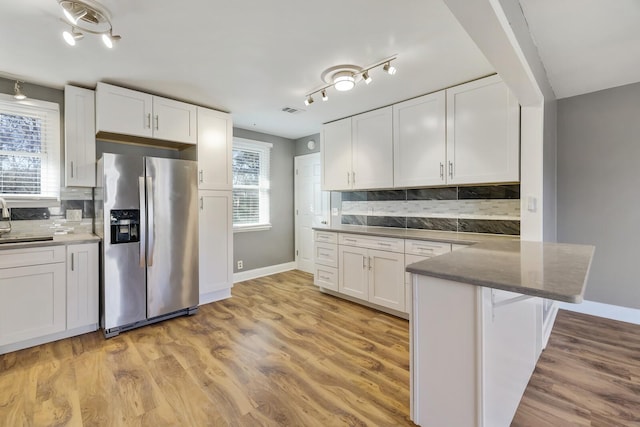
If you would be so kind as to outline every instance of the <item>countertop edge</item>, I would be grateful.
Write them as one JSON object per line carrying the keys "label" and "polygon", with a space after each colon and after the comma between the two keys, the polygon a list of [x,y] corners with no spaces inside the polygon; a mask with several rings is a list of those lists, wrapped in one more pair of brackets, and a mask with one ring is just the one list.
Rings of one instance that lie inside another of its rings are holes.
{"label": "countertop edge", "polygon": [[32,248],[50,246],[54,246],[90,243],[98,243],[102,240],[99,236],[87,233],[77,234],[73,234],[58,235],[54,235],[52,240],[29,242],[24,242],[6,243],[0,244],[0,252],[4,250]]}

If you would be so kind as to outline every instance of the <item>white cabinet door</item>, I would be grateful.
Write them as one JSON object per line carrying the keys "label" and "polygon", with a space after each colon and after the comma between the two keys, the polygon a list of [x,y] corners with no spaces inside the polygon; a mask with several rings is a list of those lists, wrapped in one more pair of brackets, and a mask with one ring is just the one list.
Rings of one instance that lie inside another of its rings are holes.
{"label": "white cabinet door", "polygon": [[65,104],[64,108],[65,132],[65,185],[77,187],[95,187],[96,163],[95,114],[95,96],[94,91],[67,85],[64,92]]}
{"label": "white cabinet door", "polygon": [[445,91],[441,91],[393,105],[394,155],[394,186],[402,188],[417,186],[434,185],[441,185],[446,183],[445,173],[446,153],[446,98]]}
{"label": "white cabinet door", "polygon": [[59,332],[64,331],[66,327],[66,321],[65,262],[60,263],[46,264],[23,267],[0,269],[0,346],[10,344]]}
{"label": "white cabinet door", "polygon": [[197,107],[197,136],[198,177],[199,189],[204,190],[232,190],[232,120],[231,115],[202,107]]}
{"label": "white cabinet door", "polygon": [[389,188],[393,187],[393,142],[392,107],[386,107],[352,117],[352,175],[351,184],[354,189],[364,189]]}
{"label": "white cabinet door", "polygon": [[498,75],[486,78],[455,87],[447,90],[447,175],[449,184],[469,184],[519,181],[519,106],[516,99]]}
{"label": "white cabinet door", "polygon": [[96,88],[96,131],[144,137],[153,137],[152,121],[153,95],[144,93],[99,82]]}
{"label": "white cabinet door", "polygon": [[400,311],[405,311],[404,254],[377,250],[368,250],[368,257],[369,277],[368,282],[369,302]]}
{"label": "white cabinet door", "polygon": [[196,113],[196,106],[182,102],[157,96],[153,96],[153,138],[192,144],[196,144],[197,136]]}
{"label": "white cabinet door", "polygon": [[368,300],[369,287],[368,286],[368,260],[367,249],[339,245],[339,292],[359,299]]}
{"label": "white cabinet door", "polygon": [[352,149],[351,141],[352,135],[351,118],[347,118],[324,125],[322,130],[321,143],[322,171],[322,191],[339,190],[348,190],[352,188]]}
{"label": "white cabinet door", "polygon": [[67,275],[66,279],[67,313],[67,329],[73,329],[79,327],[98,324],[99,289],[98,276],[98,243],[93,243],[71,245],[67,246]]}
{"label": "white cabinet door", "polygon": [[225,289],[231,288],[233,283],[233,244],[232,221],[232,196],[230,191],[199,191],[200,207],[199,216],[199,273],[200,295]]}

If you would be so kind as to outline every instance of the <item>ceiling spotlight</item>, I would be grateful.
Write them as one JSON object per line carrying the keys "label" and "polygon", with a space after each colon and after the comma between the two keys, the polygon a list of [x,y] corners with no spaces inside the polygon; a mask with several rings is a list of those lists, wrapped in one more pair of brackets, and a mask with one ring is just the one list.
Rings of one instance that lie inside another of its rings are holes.
{"label": "ceiling spotlight", "polygon": [[321,95],[322,95],[322,99],[323,101],[327,101],[328,99],[328,97],[326,93],[326,90],[322,90]]}
{"label": "ceiling spotlight", "polygon": [[366,84],[370,84],[372,80],[369,74],[368,75],[368,71],[364,71],[362,75],[362,77],[364,81]]}
{"label": "ceiling spotlight", "polygon": [[106,33],[102,34],[102,40],[106,47],[110,49],[113,48],[114,44],[115,43],[121,39],[121,36],[117,35],[113,35],[110,30],[108,34]]}
{"label": "ceiling spotlight", "polygon": [[17,100],[23,100],[27,98],[27,97],[22,91],[21,83],[18,81],[16,81],[14,85],[14,98]]}
{"label": "ceiling spotlight", "polygon": [[66,30],[63,33],[63,37],[65,41],[65,42],[71,46],[75,46],[77,40],[81,40],[84,36],[81,32],[77,32],[74,28],[71,32]]}
{"label": "ceiling spotlight", "polygon": [[304,102],[306,106],[308,106],[312,103],[314,102],[314,101],[311,95],[308,95]]}
{"label": "ceiling spotlight", "polygon": [[336,73],[333,77],[333,83],[336,90],[341,91],[348,91],[354,88],[355,84],[355,79],[353,73],[348,71],[344,72],[340,72]]}
{"label": "ceiling spotlight", "polygon": [[66,18],[71,24],[76,25],[78,21],[87,15],[87,9],[77,8],[75,4],[62,4],[63,12]]}
{"label": "ceiling spotlight", "polygon": [[397,70],[396,69],[394,66],[392,66],[390,62],[386,62],[383,68],[383,70],[386,72],[391,75],[393,75],[395,74]]}

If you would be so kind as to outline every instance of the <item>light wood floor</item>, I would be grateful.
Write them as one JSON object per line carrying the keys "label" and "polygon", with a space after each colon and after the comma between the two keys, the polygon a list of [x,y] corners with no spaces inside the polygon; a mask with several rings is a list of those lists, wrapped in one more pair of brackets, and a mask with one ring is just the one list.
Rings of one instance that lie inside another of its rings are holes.
{"label": "light wood floor", "polygon": [[[305,426],[412,426],[409,419],[408,322],[319,292],[312,285],[312,275],[295,271],[236,284],[229,300],[202,306],[198,314],[131,331],[106,341],[96,332],[0,356],[0,426]],[[640,328],[561,312],[549,345],[540,362],[513,423],[518,426],[573,425],[639,425]]]}

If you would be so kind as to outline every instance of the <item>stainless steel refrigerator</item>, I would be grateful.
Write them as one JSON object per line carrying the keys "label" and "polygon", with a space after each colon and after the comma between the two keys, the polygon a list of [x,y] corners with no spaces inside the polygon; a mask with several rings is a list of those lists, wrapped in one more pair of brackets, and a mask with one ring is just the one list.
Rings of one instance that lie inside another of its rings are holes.
{"label": "stainless steel refrigerator", "polygon": [[107,338],[126,330],[185,314],[194,314],[197,310],[199,295],[197,166],[193,161],[103,153],[97,164],[97,187],[95,191],[95,232],[102,238],[101,261],[101,325]]}

